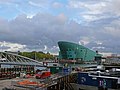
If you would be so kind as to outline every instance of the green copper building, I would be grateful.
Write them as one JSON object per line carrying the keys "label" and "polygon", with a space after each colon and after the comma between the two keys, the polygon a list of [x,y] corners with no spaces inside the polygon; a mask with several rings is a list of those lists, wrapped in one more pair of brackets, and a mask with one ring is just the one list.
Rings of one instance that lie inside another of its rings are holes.
{"label": "green copper building", "polygon": [[95,58],[96,54],[97,53],[81,45],[69,42],[61,41],[59,41],[58,44],[60,50],[59,55],[59,59],[69,60],[84,61],[93,61]]}

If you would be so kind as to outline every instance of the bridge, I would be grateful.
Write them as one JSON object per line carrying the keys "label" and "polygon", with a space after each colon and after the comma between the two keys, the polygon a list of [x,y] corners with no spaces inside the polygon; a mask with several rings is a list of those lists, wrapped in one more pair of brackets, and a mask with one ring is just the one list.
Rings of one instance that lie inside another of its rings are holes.
{"label": "bridge", "polygon": [[0,79],[4,79],[11,78],[19,77],[20,76],[20,72],[21,73],[25,72],[24,73],[33,75],[36,71],[34,71],[38,68],[45,67],[42,62],[40,62],[36,60],[25,57],[14,53],[8,52],[0,52]]}
{"label": "bridge", "polygon": [[0,64],[3,65],[1,64],[6,65],[24,65],[35,66],[42,67],[43,66],[42,62],[40,62],[36,60],[29,58],[16,54],[8,52],[0,52]]}

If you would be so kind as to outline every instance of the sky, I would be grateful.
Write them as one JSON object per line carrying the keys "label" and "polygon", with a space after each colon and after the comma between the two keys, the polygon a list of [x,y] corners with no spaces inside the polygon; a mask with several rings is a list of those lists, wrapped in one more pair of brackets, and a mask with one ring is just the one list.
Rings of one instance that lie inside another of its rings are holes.
{"label": "sky", "polygon": [[0,51],[41,51],[45,52],[58,53],[59,49],[57,45],[58,41],[65,41],[77,43],[85,46],[95,51],[97,50],[100,52],[105,52],[120,53],[120,34],[119,36],[120,30],[120,0],[0,0]]}

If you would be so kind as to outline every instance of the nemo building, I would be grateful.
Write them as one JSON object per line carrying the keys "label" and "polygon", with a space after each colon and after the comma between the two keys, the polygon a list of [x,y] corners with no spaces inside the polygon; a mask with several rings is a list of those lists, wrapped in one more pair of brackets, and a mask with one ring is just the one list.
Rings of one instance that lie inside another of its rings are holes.
{"label": "nemo building", "polygon": [[93,51],[81,45],[69,42],[63,41],[59,41],[58,44],[60,50],[59,53],[59,58],[62,62],[62,60],[66,61],[64,60],[68,61],[70,61],[73,62],[71,61],[75,62],[73,61],[77,62],[86,61],[86,62],[95,60],[96,55],[97,56],[96,52]]}

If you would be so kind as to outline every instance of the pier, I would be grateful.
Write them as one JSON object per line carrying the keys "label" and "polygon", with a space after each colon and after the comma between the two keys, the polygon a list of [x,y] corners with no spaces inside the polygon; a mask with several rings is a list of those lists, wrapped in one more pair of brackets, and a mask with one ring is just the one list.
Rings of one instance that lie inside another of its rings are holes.
{"label": "pier", "polygon": [[[77,83],[77,73],[71,73],[73,74],[68,74],[64,75],[63,73],[63,76],[57,78],[55,81],[57,81],[56,84],[52,85],[51,85],[46,89],[49,90],[64,90],[62,89],[69,90],[74,90],[74,89],[71,84],[72,83]],[[53,79],[53,81],[54,81],[54,80]]]}

